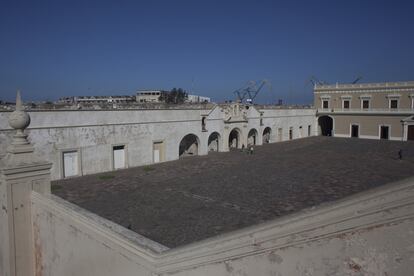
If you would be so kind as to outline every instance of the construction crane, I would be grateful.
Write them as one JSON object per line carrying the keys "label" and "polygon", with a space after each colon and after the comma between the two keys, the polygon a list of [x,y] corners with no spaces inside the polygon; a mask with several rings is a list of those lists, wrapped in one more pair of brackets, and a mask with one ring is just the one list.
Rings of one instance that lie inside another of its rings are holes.
{"label": "construction crane", "polygon": [[258,82],[254,81],[250,81],[243,87],[233,92],[237,97],[237,101],[241,103],[245,100],[246,103],[252,104],[254,100],[265,85],[268,85],[270,90],[271,90],[271,84],[269,80],[263,79],[262,81]]}

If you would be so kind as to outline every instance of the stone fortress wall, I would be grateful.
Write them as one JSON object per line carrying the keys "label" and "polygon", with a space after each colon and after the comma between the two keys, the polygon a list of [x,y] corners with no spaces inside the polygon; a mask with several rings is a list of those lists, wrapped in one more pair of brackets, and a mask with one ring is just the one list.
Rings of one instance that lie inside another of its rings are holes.
{"label": "stone fortress wall", "polygon": [[[217,105],[209,109],[180,109],[114,110],[59,110],[29,111],[32,122],[27,130],[31,142],[36,148],[40,155],[53,164],[51,171],[52,180],[65,178],[63,154],[67,152],[76,152],[76,176],[110,171],[114,169],[114,147],[122,146],[125,160],[124,167],[131,167],[151,164],[158,161],[169,161],[178,159],[180,155],[180,144],[187,135],[195,136],[195,151],[191,154],[205,155],[211,150],[216,150],[224,152],[229,150],[229,135],[235,129],[237,133],[238,148],[252,144],[260,145],[264,142],[275,142],[305,137],[317,134],[316,118],[314,109],[269,109],[257,110],[254,106],[234,105]],[[8,117],[11,112],[0,112],[0,145],[10,145],[13,131],[8,125]],[[0,157],[6,153],[6,146],[1,146],[0,151]],[[159,157],[154,158],[154,149],[158,149]],[[216,137],[213,147],[212,136]]]}

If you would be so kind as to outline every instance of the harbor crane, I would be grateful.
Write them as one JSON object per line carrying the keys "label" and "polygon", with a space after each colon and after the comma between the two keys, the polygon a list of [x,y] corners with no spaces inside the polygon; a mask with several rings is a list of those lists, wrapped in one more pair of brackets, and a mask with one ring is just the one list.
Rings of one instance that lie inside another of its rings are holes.
{"label": "harbor crane", "polygon": [[245,103],[252,104],[254,100],[265,85],[267,85],[271,91],[271,84],[269,80],[263,79],[263,80],[259,82],[255,81],[250,81],[243,87],[234,91],[233,93],[237,96],[237,101],[241,103],[245,100]]}
{"label": "harbor crane", "polygon": [[355,84],[359,82],[363,77],[362,76],[358,76],[352,83],[353,84]]}
{"label": "harbor crane", "polygon": [[311,76],[307,82],[306,83],[306,84],[311,83],[314,85],[312,86],[321,85],[327,85],[328,83],[317,78],[318,77],[312,76]]}

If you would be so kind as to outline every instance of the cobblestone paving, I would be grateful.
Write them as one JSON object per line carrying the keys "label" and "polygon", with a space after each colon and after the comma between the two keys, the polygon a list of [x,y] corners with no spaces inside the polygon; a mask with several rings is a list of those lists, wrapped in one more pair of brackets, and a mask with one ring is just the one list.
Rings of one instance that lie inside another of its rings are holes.
{"label": "cobblestone paving", "polygon": [[[186,157],[177,161],[64,180],[55,181],[51,184],[55,194],[88,210],[131,229],[145,236],[169,247],[175,247],[244,227],[270,220],[299,210],[342,198],[352,194],[414,175],[414,143],[325,137],[313,137],[304,139],[265,145],[256,147],[253,156],[236,150],[228,153],[211,153],[207,156]],[[403,160],[398,159],[398,149],[403,149]]]}

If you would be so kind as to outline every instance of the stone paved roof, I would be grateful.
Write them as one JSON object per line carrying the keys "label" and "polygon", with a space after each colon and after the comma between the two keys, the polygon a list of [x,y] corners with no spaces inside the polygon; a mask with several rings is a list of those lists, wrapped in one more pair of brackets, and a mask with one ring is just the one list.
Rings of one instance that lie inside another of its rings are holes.
{"label": "stone paved roof", "polygon": [[[107,173],[57,181],[52,186],[55,194],[95,213],[131,229],[149,238],[169,247],[175,247],[280,217],[302,209],[343,198],[352,194],[414,175],[414,143],[325,137],[314,137],[256,147],[253,155],[235,151],[227,153],[211,153],[207,156],[188,157],[175,161]],[[398,160],[398,149],[403,149],[403,160]]]}

